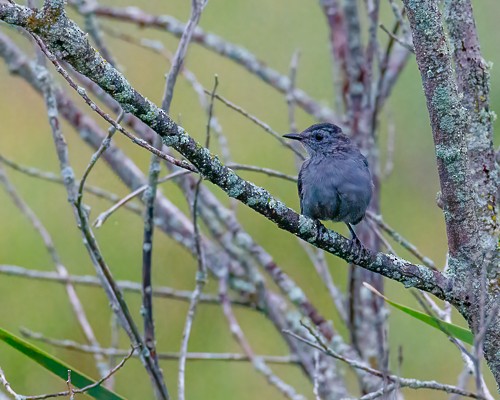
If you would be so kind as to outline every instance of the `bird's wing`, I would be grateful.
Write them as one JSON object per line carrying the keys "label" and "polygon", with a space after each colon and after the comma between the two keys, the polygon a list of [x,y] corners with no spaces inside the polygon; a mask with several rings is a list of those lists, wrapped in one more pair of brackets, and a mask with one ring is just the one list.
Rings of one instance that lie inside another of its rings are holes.
{"label": "bird's wing", "polygon": [[303,213],[303,187],[302,182],[303,168],[301,168],[299,172],[298,179],[298,192],[300,203],[300,209],[302,215]]}
{"label": "bird's wing", "polygon": [[363,162],[366,167],[369,167],[368,161],[367,161],[366,157],[361,154],[360,155]]}
{"label": "bird's wing", "polygon": [[299,173],[298,185],[301,210],[302,214],[313,218],[325,220],[333,219],[337,216],[340,204],[339,194],[337,190],[338,180],[335,169],[331,170],[332,163],[325,159],[309,159],[303,165]]}

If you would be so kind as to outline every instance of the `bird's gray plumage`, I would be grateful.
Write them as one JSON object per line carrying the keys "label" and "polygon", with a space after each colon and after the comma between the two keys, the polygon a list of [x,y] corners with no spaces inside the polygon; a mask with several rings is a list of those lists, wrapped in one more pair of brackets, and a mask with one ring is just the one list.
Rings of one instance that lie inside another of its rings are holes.
{"label": "bird's gray plumage", "polygon": [[312,218],[323,220],[329,220],[346,223],[355,237],[350,224],[358,224],[363,218],[371,199],[373,186],[371,175],[366,158],[361,154],[359,150],[341,130],[338,126],[327,123],[313,125],[299,134],[289,134],[284,136],[292,139],[299,140],[304,146],[310,156],[302,165],[298,179],[301,213]]}

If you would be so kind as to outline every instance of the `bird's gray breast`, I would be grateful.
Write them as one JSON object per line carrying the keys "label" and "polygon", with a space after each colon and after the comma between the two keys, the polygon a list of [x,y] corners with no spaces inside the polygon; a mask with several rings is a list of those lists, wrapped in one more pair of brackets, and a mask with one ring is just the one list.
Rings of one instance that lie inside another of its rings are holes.
{"label": "bird's gray breast", "polygon": [[356,224],[362,219],[371,199],[372,191],[371,175],[364,157],[359,153],[352,154],[339,154],[327,156],[319,155],[305,161],[299,174],[299,193],[302,213],[313,218],[325,220],[341,221]]}

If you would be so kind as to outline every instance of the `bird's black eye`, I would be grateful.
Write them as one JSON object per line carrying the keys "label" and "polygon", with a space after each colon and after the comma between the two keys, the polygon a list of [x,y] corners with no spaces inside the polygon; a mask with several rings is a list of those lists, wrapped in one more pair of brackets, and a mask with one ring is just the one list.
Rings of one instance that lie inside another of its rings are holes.
{"label": "bird's black eye", "polygon": [[316,133],[314,136],[315,140],[318,141],[322,141],[324,137],[322,133]]}

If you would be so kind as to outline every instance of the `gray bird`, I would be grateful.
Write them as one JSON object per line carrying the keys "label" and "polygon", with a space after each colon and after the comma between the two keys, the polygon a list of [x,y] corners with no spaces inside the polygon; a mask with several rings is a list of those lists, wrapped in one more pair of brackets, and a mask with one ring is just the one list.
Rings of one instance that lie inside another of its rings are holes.
{"label": "gray bird", "polygon": [[358,224],[364,217],[372,196],[373,185],[371,175],[366,158],[362,155],[357,147],[342,131],[338,126],[328,123],[319,123],[311,126],[299,134],[287,134],[283,137],[300,141],[307,151],[310,157],[302,165],[298,178],[298,190],[300,199],[301,213],[315,219],[343,222],[347,225],[354,241],[359,241],[351,225]]}

